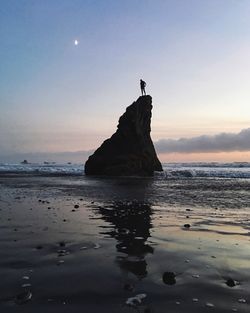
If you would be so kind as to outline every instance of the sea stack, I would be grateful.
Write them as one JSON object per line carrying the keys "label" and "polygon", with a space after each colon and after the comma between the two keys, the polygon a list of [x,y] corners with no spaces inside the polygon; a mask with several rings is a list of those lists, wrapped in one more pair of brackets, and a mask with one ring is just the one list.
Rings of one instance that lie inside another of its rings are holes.
{"label": "sea stack", "polygon": [[125,176],[153,176],[154,171],[162,171],[162,166],[156,154],[153,143],[150,136],[151,129],[152,103],[152,99],[150,95],[139,97],[136,101],[126,108],[126,112],[120,117],[116,132],[109,139],[105,140],[101,146],[88,159],[85,164],[85,175],[91,175]]}

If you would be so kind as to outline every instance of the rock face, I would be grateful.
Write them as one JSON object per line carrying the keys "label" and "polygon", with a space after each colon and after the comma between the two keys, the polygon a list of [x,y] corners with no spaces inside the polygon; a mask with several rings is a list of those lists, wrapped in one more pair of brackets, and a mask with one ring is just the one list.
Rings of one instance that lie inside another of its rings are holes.
{"label": "rock face", "polygon": [[139,97],[136,102],[135,102],[127,108],[125,113],[120,117],[116,132],[112,136],[112,137],[104,141],[102,145],[91,155],[85,164],[85,171],[86,175],[98,175],[121,176],[152,176],[155,171],[162,171],[162,166],[157,157],[150,135],[151,127],[150,128],[151,121],[152,99],[150,95]]}

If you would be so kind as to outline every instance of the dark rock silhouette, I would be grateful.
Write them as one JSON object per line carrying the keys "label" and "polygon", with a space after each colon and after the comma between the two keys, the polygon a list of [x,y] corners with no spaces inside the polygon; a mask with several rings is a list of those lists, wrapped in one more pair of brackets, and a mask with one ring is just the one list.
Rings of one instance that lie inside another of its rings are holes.
{"label": "dark rock silhouette", "polygon": [[127,108],[125,113],[120,117],[116,132],[112,136],[112,137],[104,141],[102,145],[91,155],[85,164],[85,171],[86,175],[98,175],[121,176],[152,176],[155,171],[162,171],[162,166],[157,157],[150,135],[151,127],[150,128],[151,121],[152,99],[150,95],[139,97],[136,102],[135,102]]}

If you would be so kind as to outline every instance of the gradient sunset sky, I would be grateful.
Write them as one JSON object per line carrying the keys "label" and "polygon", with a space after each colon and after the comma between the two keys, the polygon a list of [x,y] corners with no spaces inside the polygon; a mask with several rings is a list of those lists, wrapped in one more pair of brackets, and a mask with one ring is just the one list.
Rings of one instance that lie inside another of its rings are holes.
{"label": "gradient sunset sky", "polygon": [[99,0],[41,0],[1,0],[0,13],[0,156],[8,162],[8,156],[21,153],[60,152],[90,150],[96,148],[115,131],[119,117],[128,105],[140,96],[139,81],[142,77],[147,83],[147,91],[153,98],[152,138],[162,161],[250,161],[250,80],[250,0],[244,0]]}

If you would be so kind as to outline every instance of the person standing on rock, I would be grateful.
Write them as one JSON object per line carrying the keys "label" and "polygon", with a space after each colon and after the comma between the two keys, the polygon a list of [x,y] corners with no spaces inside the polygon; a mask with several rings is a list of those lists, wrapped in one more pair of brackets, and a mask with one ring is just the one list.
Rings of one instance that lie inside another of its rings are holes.
{"label": "person standing on rock", "polygon": [[142,96],[145,95],[146,95],[145,86],[146,88],[146,82],[141,79],[140,81],[140,85]]}

